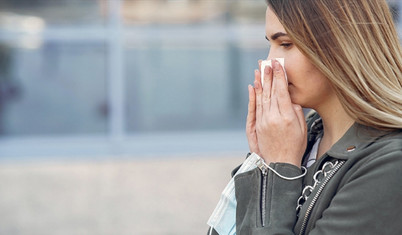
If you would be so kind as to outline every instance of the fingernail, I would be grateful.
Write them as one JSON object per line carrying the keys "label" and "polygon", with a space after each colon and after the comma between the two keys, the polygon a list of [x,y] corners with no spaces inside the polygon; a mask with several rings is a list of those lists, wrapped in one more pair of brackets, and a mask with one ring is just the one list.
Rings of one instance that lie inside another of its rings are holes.
{"label": "fingernail", "polygon": [[264,73],[267,74],[271,73],[270,72],[270,69],[272,69],[268,66],[267,65],[264,69]]}
{"label": "fingernail", "polygon": [[280,71],[280,63],[276,60],[273,61],[273,66],[275,71]]}
{"label": "fingernail", "polygon": [[258,74],[259,76],[260,71],[256,69],[255,71],[254,69],[255,76],[254,74],[255,78]]}

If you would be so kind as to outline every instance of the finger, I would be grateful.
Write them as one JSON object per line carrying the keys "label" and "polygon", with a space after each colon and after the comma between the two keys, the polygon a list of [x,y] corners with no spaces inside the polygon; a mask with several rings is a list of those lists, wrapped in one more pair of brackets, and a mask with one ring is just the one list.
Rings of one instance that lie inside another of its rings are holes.
{"label": "finger", "polygon": [[276,117],[280,117],[279,105],[279,101],[278,100],[275,96],[271,95],[270,106],[269,112],[271,117],[274,117],[274,114]]}
{"label": "finger", "polygon": [[270,108],[271,98],[272,79],[272,68],[268,66],[266,66],[263,72],[264,72],[264,76],[263,95],[263,109],[266,111],[264,112],[268,112]]}
{"label": "finger", "polygon": [[248,86],[249,98],[248,110],[247,121],[247,127],[250,127],[255,124],[256,116],[256,98],[254,88],[250,85]]}
{"label": "finger", "polygon": [[273,71],[272,90],[271,99],[277,99],[278,106],[279,108],[279,112],[282,114],[288,114],[293,113],[293,109],[290,97],[288,90],[288,86],[285,77],[285,73],[282,67],[278,61],[274,60],[273,59],[272,65],[273,63]]}
{"label": "finger", "polygon": [[262,92],[261,79],[261,75],[259,71],[260,70],[255,70],[255,76],[254,87],[255,93],[256,111],[256,121],[257,123],[260,119],[261,121],[263,107],[262,106]]}
{"label": "finger", "polygon": [[[258,60],[258,65],[259,71],[261,67],[262,60]],[[262,71],[260,71],[260,72],[261,72]]]}
{"label": "finger", "polygon": [[299,122],[300,127],[303,131],[304,132],[306,128],[306,123],[302,107],[300,105],[294,104],[292,105],[295,112],[297,116],[297,118]]}

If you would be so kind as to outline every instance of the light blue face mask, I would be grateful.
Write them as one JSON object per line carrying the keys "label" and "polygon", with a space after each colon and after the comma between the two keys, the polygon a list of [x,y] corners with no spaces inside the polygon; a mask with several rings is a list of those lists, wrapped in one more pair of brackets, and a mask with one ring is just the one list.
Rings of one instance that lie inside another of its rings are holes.
{"label": "light blue face mask", "polygon": [[[237,202],[235,196],[234,175],[223,191],[220,200],[217,205],[215,209],[209,219],[207,223],[211,228],[212,232],[212,228],[221,235],[236,235],[236,208]],[[240,168],[235,175],[249,171],[257,167],[257,162],[261,159],[257,154],[253,153],[246,159]]]}

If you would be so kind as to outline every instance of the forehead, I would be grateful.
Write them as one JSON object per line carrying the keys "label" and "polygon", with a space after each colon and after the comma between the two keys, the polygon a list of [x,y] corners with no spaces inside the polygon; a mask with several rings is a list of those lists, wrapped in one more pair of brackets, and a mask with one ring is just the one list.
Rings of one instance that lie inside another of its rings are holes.
{"label": "forehead", "polygon": [[269,36],[278,32],[285,32],[285,30],[283,26],[279,21],[277,17],[273,11],[271,10],[269,6],[268,5],[266,12],[266,25],[265,29],[266,29],[267,36]]}

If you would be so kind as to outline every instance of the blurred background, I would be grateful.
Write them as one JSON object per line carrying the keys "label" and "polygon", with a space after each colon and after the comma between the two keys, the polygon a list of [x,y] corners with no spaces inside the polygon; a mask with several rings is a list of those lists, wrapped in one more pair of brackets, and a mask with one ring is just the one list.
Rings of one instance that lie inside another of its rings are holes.
{"label": "blurred background", "polygon": [[[0,234],[205,234],[207,229],[206,221],[217,203],[221,192],[229,179],[231,169],[242,162],[248,148],[244,130],[248,98],[247,87],[253,80],[253,70],[257,68],[257,60],[265,58],[269,49],[265,37],[265,0],[0,0]],[[402,6],[401,0],[389,0],[390,5],[396,14]]]}

